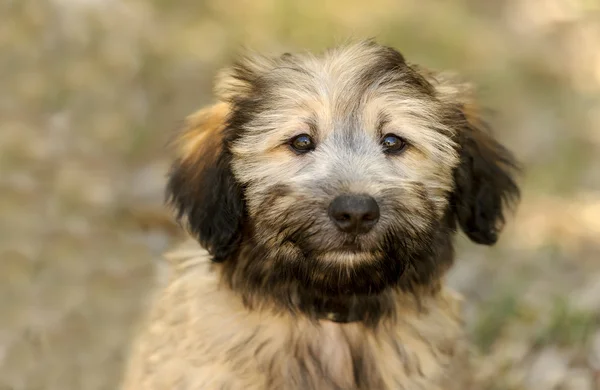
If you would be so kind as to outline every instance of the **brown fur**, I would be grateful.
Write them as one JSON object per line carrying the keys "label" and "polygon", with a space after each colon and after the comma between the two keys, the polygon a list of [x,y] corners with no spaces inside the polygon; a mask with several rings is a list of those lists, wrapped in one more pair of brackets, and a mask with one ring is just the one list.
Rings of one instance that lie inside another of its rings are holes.
{"label": "brown fur", "polygon": [[468,352],[460,318],[459,297],[449,291],[443,290],[418,302],[413,296],[401,294],[397,296],[397,320],[383,323],[374,330],[359,323],[339,324],[327,321],[312,322],[307,319],[248,310],[236,296],[221,286],[205,251],[192,248],[173,254],[174,273],[168,287],[159,296],[129,368],[123,390],[158,389],[243,389],[252,390],[275,389],[467,389]]}
{"label": "brown fur", "polygon": [[[287,54],[278,58],[251,56],[219,75],[216,91],[220,102],[189,117],[177,143],[177,154],[166,191],[178,218],[194,240],[170,256],[172,275],[167,287],[161,289],[133,351],[122,390],[203,389],[321,389],[326,390],[391,389],[467,389],[470,385],[468,346],[462,329],[459,298],[444,286],[444,275],[454,260],[452,239],[458,225],[476,243],[493,245],[504,223],[503,207],[518,196],[512,156],[486,130],[467,87],[450,77],[407,64],[400,53],[368,41],[334,49],[320,56]],[[382,215],[372,231],[358,236],[339,232],[324,211],[334,196],[349,193],[366,193],[376,199]],[[407,147],[398,156],[383,153],[379,139],[392,132],[407,140]],[[303,156],[292,151],[287,140],[298,134],[310,134],[318,147]]]}

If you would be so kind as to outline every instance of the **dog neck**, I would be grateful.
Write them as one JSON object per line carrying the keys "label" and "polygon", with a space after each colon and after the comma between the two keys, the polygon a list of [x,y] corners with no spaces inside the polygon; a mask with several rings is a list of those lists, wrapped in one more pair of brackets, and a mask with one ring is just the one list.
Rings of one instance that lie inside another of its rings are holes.
{"label": "dog neck", "polygon": [[323,320],[339,323],[348,323],[359,322],[369,325],[376,325],[380,320],[388,318],[396,318],[397,301],[400,296],[410,296],[418,308],[421,299],[427,296],[432,296],[438,293],[441,289],[441,284],[439,278],[436,282],[429,285],[405,291],[399,288],[390,288],[380,293],[366,296],[358,296],[354,295],[337,297],[322,297],[299,304],[299,310],[304,314],[314,319]]}
{"label": "dog neck", "polygon": [[296,310],[314,320],[325,320],[340,323],[362,322],[368,324],[375,324],[383,318],[393,316],[395,307],[393,296],[393,292],[390,288],[377,294],[365,295],[342,295],[336,296],[318,295],[314,293],[299,294],[296,299],[297,303]]}
{"label": "dog neck", "polygon": [[416,268],[410,267],[405,273],[397,284],[391,285],[375,293],[363,294],[328,294],[321,291],[303,286],[298,282],[259,281],[252,280],[252,275],[247,273],[248,267],[234,261],[217,263],[214,266],[227,287],[234,291],[242,300],[245,306],[250,310],[265,310],[280,314],[295,316],[300,315],[315,321],[331,321],[337,323],[349,323],[360,322],[369,327],[374,327],[382,320],[396,318],[399,300],[409,299],[419,306],[421,299],[436,295],[440,290],[443,267],[438,267],[439,274],[432,274],[425,280],[420,279],[421,275]]}
{"label": "dog neck", "polygon": [[338,323],[343,323],[360,322],[364,321],[369,317],[369,313],[367,309],[359,304],[353,299],[324,300],[307,308],[309,312],[313,311],[312,315],[320,320],[326,320]]}

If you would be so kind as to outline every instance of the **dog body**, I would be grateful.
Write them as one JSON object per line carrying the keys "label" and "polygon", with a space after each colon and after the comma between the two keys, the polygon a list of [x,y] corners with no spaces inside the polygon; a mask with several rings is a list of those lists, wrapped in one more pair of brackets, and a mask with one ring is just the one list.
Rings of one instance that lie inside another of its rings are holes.
{"label": "dog body", "polygon": [[252,55],[221,74],[215,88],[220,102],[189,117],[177,143],[178,157],[172,167],[167,188],[168,199],[180,222],[201,246],[172,258],[174,274],[168,286],[162,290],[132,355],[123,389],[324,389],[465,389],[468,385],[468,349],[462,333],[458,299],[444,287],[443,276],[454,260],[453,237],[458,226],[476,243],[488,245],[495,243],[504,221],[503,208],[519,195],[513,176],[516,167],[512,155],[487,133],[466,86],[445,76],[409,65],[396,50],[367,41],[331,50],[320,56],[285,54],[277,59]]}
{"label": "dog body", "polygon": [[245,389],[249,390],[282,389],[296,390],[315,389],[331,390],[344,389],[419,389],[468,390],[469,370],[468,350],[461,326],[458,297],[445,290],[417,302],[412,295],[397,295],[397,319],[372,328],[359,322],[338,323],[327,320],[313,321],[303,316],[287,316],[247,309],[236,295],[221,286],[210,257],[203,249],[186,249],[174,253],[174,274],[168,286],[159,296],[133,360],[124,389]]}

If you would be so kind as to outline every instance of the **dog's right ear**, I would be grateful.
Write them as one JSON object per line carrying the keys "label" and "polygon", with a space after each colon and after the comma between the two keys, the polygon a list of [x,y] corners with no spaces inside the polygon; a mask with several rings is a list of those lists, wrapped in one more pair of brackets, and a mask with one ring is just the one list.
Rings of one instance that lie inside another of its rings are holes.
{"label": "dog's right ear", "polygon": [[216,97],[222,101],[229,102],[234,102],[248,98],[253,92],[257,92],[264,80],[264,76],[269,74],[273,69],[279,66],[288,64],[294,59],[294,55],[289,53],[285,53],[280,56],[268,56],[249,51],[247,51],[237,59],[232,66],[223,69],[217,74],[214,90]]}
{"label": "dog's right ear", "polygon": [[166,191],[167,202],[174,210],[177,221],[208,250],[215,262],[220,262],[228,258],[238,247],[241,237],[241,229],[245,213],[242,189],[233,176],[231,169],[231,154],[225,144],[224,132],[230,109],[227,103],[219,103],[201,110],[187,118],[182,132],[176,140],[178,157],[172,165],[168,180]]}

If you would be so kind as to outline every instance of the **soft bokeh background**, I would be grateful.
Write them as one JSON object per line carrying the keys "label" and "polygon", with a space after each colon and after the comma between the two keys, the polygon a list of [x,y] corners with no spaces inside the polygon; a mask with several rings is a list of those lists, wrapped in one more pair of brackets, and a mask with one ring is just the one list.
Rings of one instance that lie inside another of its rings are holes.
{"label": "soft bokeh background", "polygon": [[496,111],[492,120],[499,138],[510,146],[526,166],[523,201],[496,248],[478,247],[460,238],[459,259],[449,281],[467,296],[466,313],[470,334],[481,356],[479,373],[482,389],[600,389],[600,3],[596,0],[401,1],[397,0],[348,1],[344,0],[2,0],[0,4],[0,390],[85,390],[116,389],[131,334],[152,285],[158,278],[161,253],[176,242],[179,234],[162,207],[162,188],[169,155],[163,145],[184,115],[211,101],[211,83],[216,70],[229,62],[241,45],[267,52],[325,48],[350,38],[374,37],[401,50],[409,60],[434,68],[456,70],[479,85],[482,101]]}

